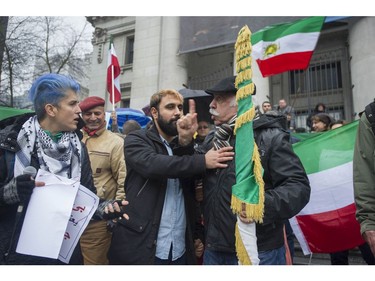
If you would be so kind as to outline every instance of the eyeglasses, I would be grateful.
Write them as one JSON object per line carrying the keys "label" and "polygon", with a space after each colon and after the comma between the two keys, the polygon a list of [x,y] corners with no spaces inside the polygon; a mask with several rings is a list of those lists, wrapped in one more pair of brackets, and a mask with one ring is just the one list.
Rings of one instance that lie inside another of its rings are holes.
{"label": "eyeglasses", "polygon": [[198,129],[207,129],[209,127],[207,126],[198,126]]}

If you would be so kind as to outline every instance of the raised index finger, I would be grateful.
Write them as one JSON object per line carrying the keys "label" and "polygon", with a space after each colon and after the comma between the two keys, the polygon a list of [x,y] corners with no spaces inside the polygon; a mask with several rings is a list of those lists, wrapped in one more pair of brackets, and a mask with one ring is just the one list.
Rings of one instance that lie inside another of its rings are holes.
{"label": "raised index finger", "polygon": [[192,114],[196,113],[196,109],[195,100],[193,99],[189,99],[189,113]]}

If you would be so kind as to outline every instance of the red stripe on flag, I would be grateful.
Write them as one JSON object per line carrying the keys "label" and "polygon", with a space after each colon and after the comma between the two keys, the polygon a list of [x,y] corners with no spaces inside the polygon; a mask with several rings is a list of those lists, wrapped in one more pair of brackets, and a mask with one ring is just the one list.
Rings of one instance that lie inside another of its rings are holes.
{"label": "red stripe on flag", "polygon": [[278,74],[286,71],[295,70],[303,70],[307,68],[309,64],[313,51],[306,51],[308,52],[289,53],[277,55],[267,59],[263,60],[258,59],[256,60],[263,77],[267,77],[269,76]]}
{"label": "red stripe on flag", "polygon": [[[119,77],[121,70],[118,59],[115,53],[115,51],[113,46],[112,44],[109,50],[110,54],[108,57],[107,80],[107,90],[109,94],[109,99],[112,104],[116,103],[120,101],[121,101],[121,95],[120,88]],[[112,100],[112,89],[114,89],[114,103]],[[112,77],[112,73],[113,71],[113,75]],[[114,83],[114,88],[113,86]]]}
{"label": "red stripe on flag", "polygon": [[297,221],[305,237],[305,239],[312,253],[329,253],[351,249],[366,242],[362,238],[360,232],[360,226],[355,217],[355,204],[353,203],[345,207],[335,210],[317,214],[310,215],[296,216]]}

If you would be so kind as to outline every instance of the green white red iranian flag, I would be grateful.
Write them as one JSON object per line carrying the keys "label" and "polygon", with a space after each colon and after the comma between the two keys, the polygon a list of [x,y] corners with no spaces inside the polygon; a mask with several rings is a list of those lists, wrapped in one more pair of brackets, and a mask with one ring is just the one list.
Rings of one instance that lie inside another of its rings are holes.
{"label": "green white red iranian flag", "polygon": [[274,75],[287,71],[294,70],[303,70],[307,68],[318,40],[325,17],[311,17],[289,23],[274,25],[269,26],[257,32],[252,35],[252,54],[253,58],[257,63],[261,72],[263,77]]}
{"label": "green white red iranian flag", "polygon": [[[236,240],[236,250],[237,256],[241,265],[259,264],[256,234],[256,227],[255,222],[262,222],[264,211],[264,193],[263,170],[258,149],[254,139],[253,130],[253,121],[255,114],[255,108],[252,102],[252,96],[255,92],[255,87],[252,80],[251,39],[251,32],[248,26],[244,26],[239,32],[235,45],[236,57],[236,70],[237,74],[235,82],[235,87],[237,88],[236,99],[238,108],[237,113],[237,117],[234,131],[236,135],[235,153],[236,173],[236,183],[232,188],[231,208],[233,212],[237,214],[237,220],[235,232]],[[251,219],[253,223],[245,223],[238,217],[245,212],[247,218]]]}
{"label": "green white red iranian flag", "polygon": [[360,226],[355,217],[355,209],[353,183],[353,154],[358,124],[358,120],[341,127],[318,135],[300,142],[293,145],[294,150],[301,160],[308,175],[310,181],[311,191],[310,201],[299,214],[290,219],[290,223],[305,255],[312,253],[328,253],[351,249],[365,242],[360,235]]}

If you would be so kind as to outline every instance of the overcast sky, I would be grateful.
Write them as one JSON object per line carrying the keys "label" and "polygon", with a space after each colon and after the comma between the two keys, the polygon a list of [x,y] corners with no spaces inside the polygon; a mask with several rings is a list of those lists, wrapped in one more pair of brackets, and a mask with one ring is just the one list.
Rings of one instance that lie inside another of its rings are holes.
{"label": "overcast sky", "polygon": [[362,0],[350,1],[347,3],[335,1],[320,0],[308,1],[285,0],[251,1],[219,2],[215,0],[192,0],[171,5],[169,1],[165,0],[158,1],[152,0],[133,1],[113,0],[106,2],[91,3],[87,1],[67,0],[54,2],[49,0],[19,0],[15,1],[4,1],[7,3],[0,9],[0,16],[12,15],[57,16],[83,15],[92,16],[198,16],[315,16],[368,16],[374,14],[374,10],[369,8],[369,0]]}
{"label": "overcast sky", "polygon": [[[77,31],[81,31],[83,28],[86,22],[87,22],[86,30],[86,32],[90,39],[94,30],[94,29],[91,24],[86,21],[86,20],[85,16],[66,16],[68,17],[63,17],[66,22],[71,25],[75,27]],[[89,44],[88,42],[87,48],[89,48],[92,52],[93,48],[91,42]]]}

